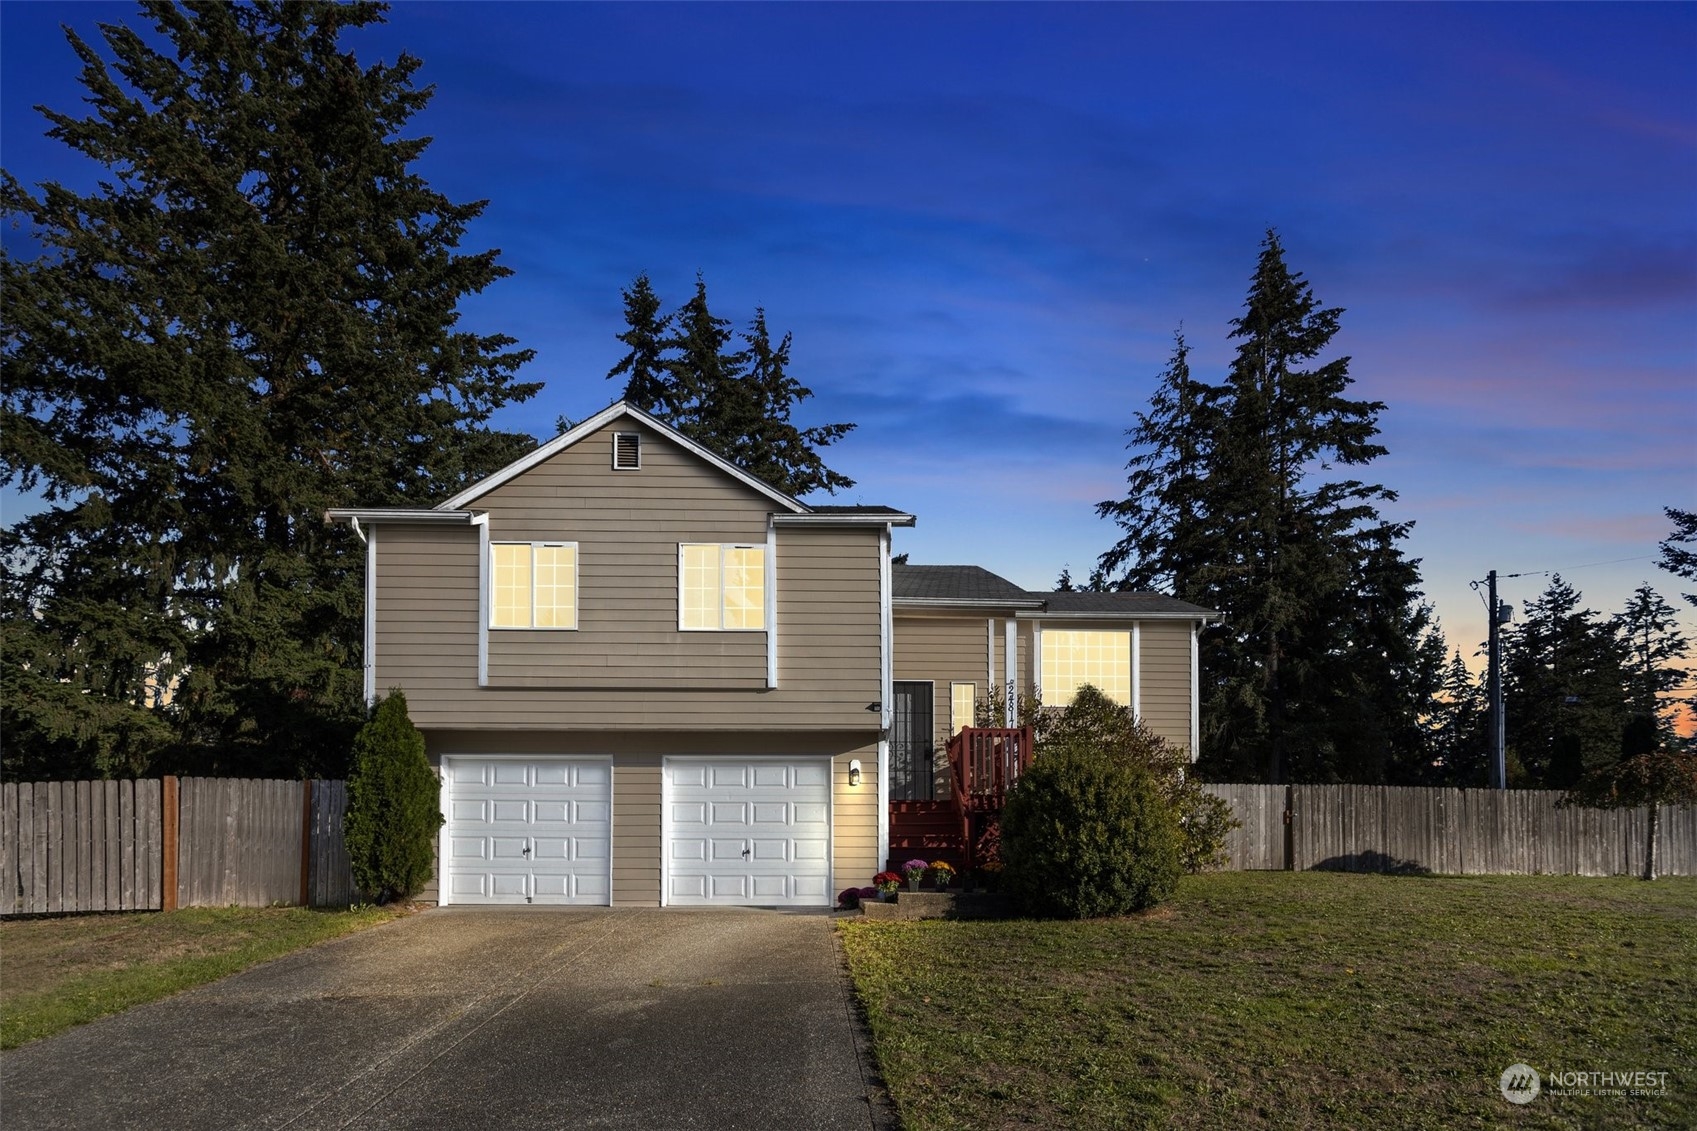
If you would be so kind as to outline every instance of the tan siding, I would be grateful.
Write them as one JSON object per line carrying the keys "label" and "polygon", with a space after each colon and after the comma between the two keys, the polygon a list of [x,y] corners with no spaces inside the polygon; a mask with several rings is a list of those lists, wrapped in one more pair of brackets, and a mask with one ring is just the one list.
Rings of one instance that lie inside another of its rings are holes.
{"label": "tan siding", "polygon": [[893,678],[897,680],[928,680],[934,683],[934,716],[937,742],[940,749],[951,733],[951,683],[972,683],[981,702],[990,689],[986,686],[986,619],[982,615],[960,616],[896,617],[893,623]]}
{"label": "tan siding", "polygon": [[[878,754],[876,742],[842,754],[834,758],[833,787],[833,896],[844,888],[869,886],[873,875],[881,869],[878,853]],[[852,788],[848,783],[849,761],[856,758],[861,761],[862,775],[860,785]]]}
{"label": "tan siding", "polygon": [[1142,668],[1141,673],[1141,704],[1143,720],[1152,731],[1176,745],[1187,748],[1190,744],[1190,622],[1144,621],[1141,628]]}
{"label": "tan siding", "polygon": [[[677,562],[679,542],[735,542],[765,544],[772,501],[652,431],[627,419],[604,428],[492,491],[472,505],[488,511],[491,541],[569,541],[578,543],[578,628],[574,631],[496,631],[489,638],[489,684],[500,687],[643,687],[764,688],[766,673],[766,641],[764,632],[679,632]],[[634,471],[611,470],[611,433],[637,430],[642,434],[642,468]]]}
{"label": "tan siding", "polygon": [[[596,435],[485,496],[494,540],[575,540],[579,546],[579,631],[490,631],[490,687],[477,686],[478,540],[475,528],[387,523],[378,527],[376,685],[407,690],[414,721],[422,728],[730,730],[769,729],[862,730],[877,727],[865,706],[879,699],[879,532],[874,528],[789,528],[776,538],[777,689],[766,688],[766,633],[685,633],[676,629],[678,541],[763,541],[770,502],[657,437],[645,441],[643,472],[615,474]],[[552,520],[542,521],[540,499],[552,499]],[[654,476],[639,490],[636,476]]]}
{"label": "tan siding", "polygon": [[613,905],[658,906],[661,897],[662,821],[661,794],[661,760],[658,754],[616,756],[613,769],[612,900]]}

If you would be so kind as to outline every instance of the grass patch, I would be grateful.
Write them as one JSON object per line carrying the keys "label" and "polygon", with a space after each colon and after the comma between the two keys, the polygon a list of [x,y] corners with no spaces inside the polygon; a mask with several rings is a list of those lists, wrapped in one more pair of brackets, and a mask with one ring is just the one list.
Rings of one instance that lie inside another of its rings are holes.
{"label": "grass patch", "polygon": [[[855,985],[868,1014],[879,1064],[907,1131],[1016,1127],[1341,1128],[1697,1126],[1697,881],[1532,877],[1402,877],[1317,873],[1224,873],[1186,878],[1174,900],[1146,916],[1083,922],[843,921],[841,933]],[[1548,1073],[1571,1071],[1668,1071],[1668,1095],[1660,1097],[1551,1095]],[[1545,1073],[1545,1094],[1523,1108],[1498,1093],[1499,1074],[1518,1061]]]}
{"label": "grass patch", "polygon": [[0,1048],[10,1049],[85,1022],[203,984],[284,954],[395,918],[400,913],[392,908],[363,907],[342,912],[295,908],[230,908],[0,921]]}

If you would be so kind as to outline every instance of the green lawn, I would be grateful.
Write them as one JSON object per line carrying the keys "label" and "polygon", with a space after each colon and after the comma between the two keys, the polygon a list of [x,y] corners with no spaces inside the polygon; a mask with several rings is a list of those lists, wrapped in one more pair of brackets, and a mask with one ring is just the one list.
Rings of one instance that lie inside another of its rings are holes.
{"label": "green lawn", "polygon": [[[1697,881],[1550,877],[1400,877],[1322,873],[1228,873],[1186,878],[1175,900],[1141,917],[1085,922],[843,922],[842,937],[885,1079],[908,1131],[950,1128],[1288,1127],[1363,1128],[1697,1126]],[[1670,1072],[1665,1098],[1552,1096],[1549,1072],[1609,1070]],[[1520,1061],[1545,1074],[1545,1093],[1525,1107],[1508,1104],[1497,1090],[1502,1071]]]}
{"label": "green lawn", "polygon": [[396,909],[367,907],[342,912],[292,908],[234,908],[0,921],[0,1048],[11,1048],[83,1023],[211,981],[281,955],[395,918]]}

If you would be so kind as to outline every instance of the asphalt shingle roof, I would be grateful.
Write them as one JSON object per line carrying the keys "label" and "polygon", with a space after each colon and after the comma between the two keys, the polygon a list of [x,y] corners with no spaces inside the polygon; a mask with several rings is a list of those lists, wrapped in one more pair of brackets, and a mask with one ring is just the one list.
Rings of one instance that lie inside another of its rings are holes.
{"label": "asphalt shingle roof", "polygon": [[907,513],[891,507],[878,505],[809,505],[808,509],[814,513],[842,515],[883,515],[901,517]]}
{"label": "asphalt shingle roof", "polygon": [[912,565],[893,563],[892,568],[892,593],[895,598],[942,600],[976,601],[988,604],[1015,603],[1029,603],[1035,599],[1013,583],[978,566],[962,565]]}
{"label": "asphalt shingle roof", "polygon": [[895,600],[932,601],[944,600],[991,605],[1043,606],[1044,611],[1056,614],[1087,614],[1132,616],[1153,614],[1210,615],[1210,610],[1156,592],[1030,592],[981,567],[968,565],[912,565],[896,563],[892,565],[892,594]]}

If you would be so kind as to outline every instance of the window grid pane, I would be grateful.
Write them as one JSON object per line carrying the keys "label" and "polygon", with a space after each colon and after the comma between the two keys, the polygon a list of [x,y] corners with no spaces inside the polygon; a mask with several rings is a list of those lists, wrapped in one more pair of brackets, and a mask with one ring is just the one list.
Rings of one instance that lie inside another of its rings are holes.
{"label": "window grid pane", "polygon": [[765,557],[764,548],[724,547],[724,613],[723,628],[728,629],[759,629],[765,627],[765,604],[764,599]]}
{"label": "window grid pane", "polygon": [[720,597],[721,589],[720,546],[716,545],[683,545],[682,550],[681,622],[685,629],[717,629],[722,626]]}
{"label": "window grid pane", "polygon": [[535,600],[534,627],[576,628],[575,594],[576,549],[568,546],[535,546],[534,551]]}
{"label": "window grid pane", "polygon": [[492,608],[491,623],[493,627],[529,627],[531,623],[531,547],[527,544],[495,544],[491,546],[492,570]]}
{"label": "window grid pane", "polygon": [[1079,687],[1090,683],[1121,705],[1130,705],[1130,633],[1106,631],[1046,631],[1042,635],[1042,668],[1043,700],[1046,706],[1064,706],[1070,704]]}
{"label": "window grid pane", "polygon": [[975,683],[957,683],[952,686],[951,717],[951,734],[958,733],[962,728],[974,725],[974,718],[976,702]]}

